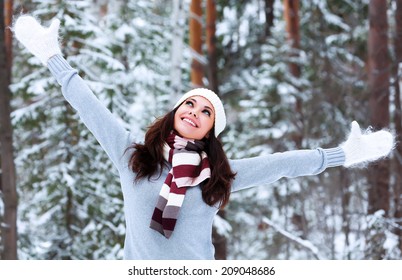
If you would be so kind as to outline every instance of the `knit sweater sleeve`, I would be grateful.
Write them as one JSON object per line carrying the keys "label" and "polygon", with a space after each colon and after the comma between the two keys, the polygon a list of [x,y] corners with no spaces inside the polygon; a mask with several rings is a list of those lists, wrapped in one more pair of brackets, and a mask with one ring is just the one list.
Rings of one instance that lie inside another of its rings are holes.
{"label": "knit sweater sleeve", "polygon": [[293,178],[301,176],[315,175],[323,172],[326,168],[331,167],[339,166],[343,164],[345,160],[345,156],[343,150],[339,148],[308,150],[298,150],[281,153],[276,153],[252,158],[248,158],[236,160],[230,160],[230,164],[233,171],[238,172],[232,184],[232,192],[241,190],[255,186],[272,183],[282,178]]}
{"label": "knit sweater sleeve", "polygon": [[92,133],[118,169],[122,166],[122,157],[125,150],[130,143],[130,133],[124,128],[122,124],[95,96],[84,80],[78,74],[77,70],[73,69],[61,55],[54,55],[48,62],[48,68],[61,86],[63,95],[73,108],[76,109],[81,119],[86,126]]}

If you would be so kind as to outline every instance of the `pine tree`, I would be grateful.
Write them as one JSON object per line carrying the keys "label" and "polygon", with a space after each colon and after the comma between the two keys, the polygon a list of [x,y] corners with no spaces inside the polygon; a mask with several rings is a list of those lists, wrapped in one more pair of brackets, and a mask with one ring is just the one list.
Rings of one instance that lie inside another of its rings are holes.
{"label": "pine tree", "polygon": [[[121,258],[125,231],[122,198],[116,170],[93,136],[81,122],[78,115],[64,99],[60,88],[47,70],[40,65],[38,60],[23,52],[22,59],[15,63],[23,70],[17,76],[13,89],[17,96],[15,100],[18,109],[14,113],[14,124],[18,131],[18,168],[20,172],[19,186],[22,199],[20,241],[24,258],[49,259],[110,259]],[[60,18],[62,25],[60,30],[63,55],[85,80],[96,95],[128,129],[134,129],[140,138],[145,127],[164,109],[169,98],[168,80],[169,34],[162,27],[168,22],[159,14],[166,12],[148,1],[127,2],[123,0],[111,8],[101,7],[107,14],[99,14],[89,1],[50,1],[32,6],[32,14],[40,19],[45,26],[53,17]]]}

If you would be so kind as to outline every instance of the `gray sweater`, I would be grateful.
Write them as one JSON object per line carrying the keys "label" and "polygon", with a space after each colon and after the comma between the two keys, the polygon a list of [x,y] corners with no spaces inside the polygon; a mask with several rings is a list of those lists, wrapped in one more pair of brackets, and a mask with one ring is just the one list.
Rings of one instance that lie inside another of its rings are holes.
{"label": "gray sweater", "polygon": [[[57,55],[48,60],[48,66],[51,72],[61,86],[64,97],[78,112],[83,122],[96,138],[116,167],[119,173],[124,200],[124,209],[126,224],[126,232],[124,248],[124,259],[214,259],[214,248],[211,238],[213,220],[219,209],[203,203],[200,186],[188,188],[173,235],[168,239],[149,227],[154,208],[162,185],[169,170],[165,169],[160,177],[150,181],[146,179],[134,184],[135,173],[127,167],[130,153],[124,153],[127,147],[134,142],[141,142],[137,134],[126,130],[122,125],[94,95],[88,86],[62,56]],[[232,185],[232,192],[276,181],[284,177],[290,178],[317,174],[329,167],[343,165],[345,158],[342,149],[338,147],[330,149],[301,150],[230,161],[231,168],[237,175]]]}

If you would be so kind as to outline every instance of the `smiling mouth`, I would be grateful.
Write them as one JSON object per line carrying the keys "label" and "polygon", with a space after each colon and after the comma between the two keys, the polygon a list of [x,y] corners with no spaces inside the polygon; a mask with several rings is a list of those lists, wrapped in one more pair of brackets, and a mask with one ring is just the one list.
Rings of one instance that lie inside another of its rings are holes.
{"label": "smiling mouth", "polygon": [[198,127],[197,126],[194,122],[189,119],[185,118],[182,119],[182,120],[188,123],[194,127]]}

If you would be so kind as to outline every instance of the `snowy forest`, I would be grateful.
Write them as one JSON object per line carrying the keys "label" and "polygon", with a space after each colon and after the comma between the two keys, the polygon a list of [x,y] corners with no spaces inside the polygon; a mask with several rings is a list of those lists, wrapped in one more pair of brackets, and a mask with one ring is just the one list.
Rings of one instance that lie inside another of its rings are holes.
{"label": "snowy forest", "polygon": [[[402,135],[400,81],[402,73],[402,0],[225,0],[136,0],[6,0],[2,0],[0,34],[0,143],[1,147],[0,216],[0,259],[122,259],[125,228],[122,196],[117,173],[111,161],[62,95],[60,88],[46,67],[13,39],[10,29],[14,17],[22,13],[31,13],[47,27],[55,16],[61,20],[60,35],[63,55],[87,82],[96,95],[128,129],[136,128],[142,135],[155,118],[168,112],[179,96],[193,87],[206,87],[215,91],[224,102],[229,124],[220,136],[229,159],[235,159],[297,149],[332,148],[346,140],[353,120],[358,121],[362,128],[375,130],[385,128],[394,132],[399,142]],[[212,238],[216,251],[216,259],[240,260],[247,259],[340,259],[402,259],[402,145],[398,143],[389,159],[356,168],[331,168],[316,176],[287,179],[232,194],[228,206],[215,218]]]}

